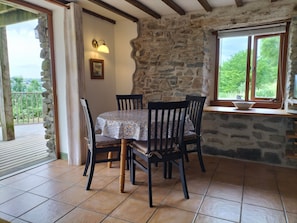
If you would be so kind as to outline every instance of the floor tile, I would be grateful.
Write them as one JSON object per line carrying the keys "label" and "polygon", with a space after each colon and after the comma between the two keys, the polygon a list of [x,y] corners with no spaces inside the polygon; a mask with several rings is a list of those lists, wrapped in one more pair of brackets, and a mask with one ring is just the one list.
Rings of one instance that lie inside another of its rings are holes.
{"label": "floor tile", "polygon": [[70,212],[66,215],[57,221],[55,222],[58,223],[68,223],[72,222],[79,223],[97,223],[102,221],[106,216],[107,215],[105,215],[91,211],[85,210],[80,208],[76,208]]}
{"label": "floor tile", "polygon": [[193,223],[233,223],[233,222],[221,219],[208,216],[199,214]]}
{"label": "floor tile", "polygon": [[252,223],[250,222],[257,223],[286,223],[284,212],[276,210],[261,207],[245,204],[243,204],[242,213],[242,217],[241,222],[244,223]]}
{"label": "floor tile", "polygon": [[224,183],[236,185],[241,186],[243,185],[244,176],[242,175],[231,175],[227,173],[221,172],[216,172],[212,180],[213,181]]}
{"label": "floor tile", "polygon": [[164,204],[168,206],[174,207],[188,211],[195,212],[200,206],[202,202],[203,197],[202,195],[194,194],[190,193],[189,195],[190,199],[185,199],[182,191],[178,191],[172,190],[167,196],[162,204],[163,205]]}
{"label": "floor tile", "polygon": [[128,223],[130,222],[121,219],[109,216],[110,217],[108,217],[101,222],[103,223]]}
{"label": "floor tile", "polygon": [[297,197],[296,190],[297,186],[296,169],[279,167],[213,156],[204,155],[204,161],[206,168],[206,172],[202,172],[196,154],[189,154],[190,162],[185,163],[186,175],[190,199],[184,199],[182,188],[177,168],[173,168],[173,179],[164,179],[162,172],[163,168],[161,163],[158,167],[153,166],[153,199],[154,207],[150,208],[148,202],[147,175],[142,171],[136,170],[136,185],[131,185],[129,171],[125,170],[125,193],[119,193],[119,162],[114,162],[112,168],[107,168],[106,163],[97,163],[90,191],[85,190],[87,176],[82,176],[84,166],[74,166],[68,165],[67,161],[57,160],[5,179],[0,182],[0,217],[15,223],[44,222],[42,216],[46,216],[45,222],[93,222],[114,223],[153,222],[229,223],[233,222],[248,223],[293,223],[297,223]]}
{"label": "floor tile", "polygon": [[276,175],[274,169],[274,167],[269,165],[261,164],[252,162],[248,162],[245,167],[245,176],[254,177],[260,179],[266,179],[275,180],[276,179]]}
{"label": "floor tile", "polygon": [[1,212],[17,217],[23,214],[33,208],[39,205],[47,200],[46,198],[32,194],[26,193],[23,194],[8,201],[0,205],[0,208]]}
{"label": "floor tile", "polygon": [[36,194],[42,196],[44,196],[50,198],[67,189],[71,187],[72,185],[73,184],[65,183],[53,180],[50,180],[41,185],[36,187],[31,190],[30,189],[30,193]]}
{"label": "floor tile", "polygon": [[213,197],[222,198],[228,200],[234,201],[241,202],[242,198],[242,194],[243,188],[242,186],[217,182],[212,182],[207,192],[207,195]]}
{"label": "floor tile", "polygon": [[199,211],[200,214],[206,215],[231,221],[239,222],[240,218],[240,214],[241,204],[237,202],[229,201],[225,200],[206,196]]}
{"label": "floor tile", "polygon": [[95,194],[98,191],[92,190],[85,190],[85,188],[76,186],[70,187],[72,188],[67,189],[53,197],[51,198],[54,200],[63,202],[68,204],[75,205],[77,206]]}
{"label": "floor tile", "polygon": [[291,194],[287,194],[282,196],[282,198],[285,208],[286,211],[297,214],[297,192],[292,192]]}
{"label": "floor tile", "polygon": [[173,207],[168,207],[164,206],[156,211],[153,215],[148,222],[149,223],[157,223],[161,222],[164,223],[181,222],[186,223],[190,223],[193,221],[195,214],[196,213],[186,211],[184,210],[177,209]]}
{"label": "floor tile", "polygon": [[116,193],[112,193],[104,191],[99,191],[93,196],[85,201],[81,204],[80,205],[81,208],[88,210],[93,211],[104,214],[109,214],[117,208],[127,197],[124,193],[123,195],[118,192]]}
{"label": "floor tile", "polygon": [[135,223],[141,222],[145,222],[148,220],[155,210],[155,208],[149,208],[149,204],[148,201],[144,201],[138,200],[131,198],[129,198],[123,202],[120,206],[111,213],[111,216],[123,219],[124,220]]}
{"label": "floor tile", "polygon": [[4,186],[6,187],[0,187],[0,204],[1,204],[15,197],[19,196],[19,195],[24,193],[25,192],[14,188],[8,187]]}
{"label": "floor tile", "polygon": [[244,190],[243,203],[255,205],[263,207],[275,209],[279,210],[283,210],[282,201],[281,203],[280,195],[277,193],[272,192],[268,191],[251,188],[245,188]]}
{"label": "floor tile", "polygon": [[2,223],[1,220],[2,219],[8,222],[10,222],[14,219],[16,218],[12,216],[7,214],[3,213],[0,211],[0,223]]}
{"label": "floor tile", "polygon": [[297,214],[289,213],[287,213],[288,223],[297,223]]}
{"label": "floor tile", "polygon": [[32,175],[30,175],[25,178],[15,182],[11,184],[9,185],[14,188],[22,190],[27,191],[44,183],[48,181],[49,179],[43,177]]}
{"label": "floor tile", "polygon": [[256,177],[248,176],[244,178],[246,179],[245,180],[244,185],[245,187],[249,187],[257,189],[270,191],[273,192],[278,193],[278,186],[276,180],[272,179],[260,179]]}
{"label": "floor tile", "polygon": [[66,214],[74,208],[72,205],[65,204],[65,203],[58,202],[51,200],[49,200],[34,208],[28,212],[21,216],[19,218],[26,221],[34,223],[50,223],[54,222]]}

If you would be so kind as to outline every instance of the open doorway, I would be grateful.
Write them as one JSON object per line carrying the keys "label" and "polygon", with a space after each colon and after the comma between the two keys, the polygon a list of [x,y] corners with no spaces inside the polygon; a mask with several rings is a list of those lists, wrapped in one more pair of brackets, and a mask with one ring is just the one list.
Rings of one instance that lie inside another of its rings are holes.
{"label": "open doorway", "polygon": [[0,46],[1,50],[0,89],[1,134],[0,141],[0,178],[8,175],[31,167],[49,160],[56,159],[55,112],[53,81],[53,74],[50,42],[49,21],[49,14],[35,6],[29,7],[22,5],[20,0],[20,5],[15,4],[11,5],[10,1],[1,1],[0,6],[0,28],[1,42]]}

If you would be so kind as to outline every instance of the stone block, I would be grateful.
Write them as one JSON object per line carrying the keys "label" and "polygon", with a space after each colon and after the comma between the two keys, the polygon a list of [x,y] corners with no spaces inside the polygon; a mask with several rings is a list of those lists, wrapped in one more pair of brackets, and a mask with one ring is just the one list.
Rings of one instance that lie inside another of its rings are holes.
{"label": "stone block", "polygon": [[238,148],[237,150],[237,154],[238,158],[243,159],[251,160],[255,161],[259,161],[261,160],[261,156],[262,154],[260,149],[252,149],[242,148]]}

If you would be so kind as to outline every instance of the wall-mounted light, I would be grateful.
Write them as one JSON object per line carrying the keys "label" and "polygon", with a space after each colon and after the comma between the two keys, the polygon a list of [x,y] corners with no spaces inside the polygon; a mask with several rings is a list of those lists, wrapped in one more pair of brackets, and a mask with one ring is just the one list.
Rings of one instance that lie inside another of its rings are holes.
{"label": "wall-mounted light", "polygon": [[105,43],[105,41],[104,40],[100,40],[98,41],[95,39],[93,39],[92,42],[92,46],[98,50],[99,52],[108,53],[109,53],[109,49]]}

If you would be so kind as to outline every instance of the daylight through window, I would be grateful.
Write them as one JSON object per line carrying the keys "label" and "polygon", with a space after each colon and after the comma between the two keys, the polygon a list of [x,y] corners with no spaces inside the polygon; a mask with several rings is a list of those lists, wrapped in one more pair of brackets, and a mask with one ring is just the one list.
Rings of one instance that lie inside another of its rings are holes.
{"label": "daylight through window", "polygon": [[238,100],[255,101],[258,107],[277,107],[281,105],[283,97],[283,92],[285,79],[286,67],[287,34],[287,23],[257,27],[219,31],[217,34],[217,60],[215,98],[214,103],[217,105],[230,105],[231,101]]}

